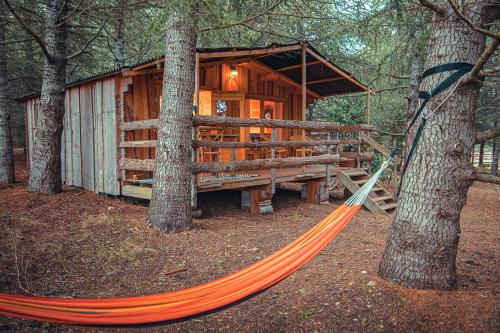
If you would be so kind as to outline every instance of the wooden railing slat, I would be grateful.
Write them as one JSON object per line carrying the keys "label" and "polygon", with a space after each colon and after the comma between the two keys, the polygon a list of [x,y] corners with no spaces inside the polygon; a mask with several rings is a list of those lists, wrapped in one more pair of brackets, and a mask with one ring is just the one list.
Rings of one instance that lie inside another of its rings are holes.
{"label": "wooden railing slat", "polygon": [[[340,125],[336,123],[329,122],[311,121],[288,120],[266,119],[243,118],[231,117],[207,116],[193,115],[193,126],[215,126],[238,127],[254,127],[277,128],[288,128],[308,130],[319,131],[339,131],[344,132],[367,131],[371,130],[371,126],[363,124],[351,125]],[[158,120],[156,119],[145,120],[128,122],[123,122],[121,125],[121,129],[127,131],[132,130],[156,128]]]}
{"label": "wooden railing slat", "polygon": [[[340,161],[341,157],[339,155],[327,154],[317,156],[280,158],[270,159],[246,160],[227,162],[216,162],[194,163],[192,167],[192,172],[196,174],[204,172],[232,172],[249,170],[264,169],[281,168],[301,166],[315,164],[326,164]],[[122,170],[149,171],[153,171],[155,160],[153,159],[138,159],[122,158],[119,163]]]}

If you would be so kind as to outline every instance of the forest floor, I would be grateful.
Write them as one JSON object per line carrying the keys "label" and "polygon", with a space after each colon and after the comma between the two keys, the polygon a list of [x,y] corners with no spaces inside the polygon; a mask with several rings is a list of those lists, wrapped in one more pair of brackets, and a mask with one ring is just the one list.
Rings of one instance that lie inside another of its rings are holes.
{"label": "forest floor", "polygon": [[[72,297],[114,297],[153,294],[188,287],[215,279],[236,271],[272,253],[293,240],[318,222],[343,201],[334,199],[329,205],[320,206],[303,203],[298,193],[291,191],[279,191],[273,201],[275,213],[268,216],[253,216],[239,209],[239,196],[238,192],[202,194],[199,200],[206,217],[195,221],[195,230],[178,234],[161,234],[145,224],[147,208],[144,204],[131,203],[68,187],[61,194],[50,196],[28,193],[25,189],[26,171],[22,168],[25,162],[18,156],[18,184],[0,187],[0,292]],[[141,332],[237,332],[340,332],[344,331],[391,332],[499,332],[500,240],[500,186],[477,183],[469,190],[468,201],[461,218],[462,232],[457,262],[459,285],[455,291],[419,291],[406,289],[380,279],[376,275],[391,217],[375,215],[363,210],[324,251],[286,280],[247,301],[221,311],[187,321],[135,329]],[[0,332],[91,332],[108,330],[54,325],[0,317]]]}

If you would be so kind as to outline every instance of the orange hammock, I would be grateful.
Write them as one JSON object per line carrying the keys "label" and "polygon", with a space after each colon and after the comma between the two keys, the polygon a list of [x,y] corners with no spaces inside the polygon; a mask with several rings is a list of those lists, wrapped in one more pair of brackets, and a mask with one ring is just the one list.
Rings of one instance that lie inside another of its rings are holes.
{"label": "orange hammock", "polygon": [[160,322],[184,318],[214,310],[238,301],[270,287],[293,273],[314,257],[319,252],[340,232],[360,209],[371,189],[387,166],[387,160],[372,178],[347,201],[326,217],[319,223],[293,242],[271,255],[238,272],[210,282],[182,290],[147,296],[104,299],[75,299],[40,297],[0,294],[0,314],[15,317],[54,323],[95,326],[134,325]]}
{"label": "orange hammock", "polygon": [[230,304],[267,288],[279,282],[297,270],[324,248],[342,229],[350,220],[360,208],[359,204],[351,207],[342,205],[317,225],[292,243],[273,254],[238,272],[214,281],[193,287],[169,293],[138,297],[107,299],[77,299],[22,296],[6,294],[0,294],[0,313],[4,315],[48,322],[81,325],[123,325],[151,323],[177,319],[209,311]]}

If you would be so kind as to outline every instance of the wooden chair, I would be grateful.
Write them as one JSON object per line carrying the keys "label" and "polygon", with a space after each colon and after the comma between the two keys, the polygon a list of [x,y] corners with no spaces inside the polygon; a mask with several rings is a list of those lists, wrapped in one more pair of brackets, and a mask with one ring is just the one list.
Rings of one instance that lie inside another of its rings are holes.
{"label": "wooden chair", "polygon": [[[314,151],[310,148],[306,147],[302,147],[300,148],[293,148],[292,150],[292,154],[296,157],[308,156],[312,156]],[[302,135],[293,135],[289,137],[289,141],[302,141]],[[308,141],[312,141],[312,138],[305,136],[305,140]]]}
{"label": "wooden chair", "polygon": [[[209,148],[201,147],[200,152],[202,162],[208,161],[211,162],[216,162],[221,161],[222,153],[222,148]],[[224,137],[224,130],[219,130],[208,129],[204,130],[200,130],[200,139],[208,141],[223,141]],[[206,157],[208,157],[207,159],[206,161]]]}

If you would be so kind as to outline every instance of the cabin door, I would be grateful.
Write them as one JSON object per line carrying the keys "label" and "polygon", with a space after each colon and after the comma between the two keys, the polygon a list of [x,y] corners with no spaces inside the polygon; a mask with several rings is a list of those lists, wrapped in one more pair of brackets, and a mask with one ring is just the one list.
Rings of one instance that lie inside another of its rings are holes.
{"label": "cabin door", "polygon": [[[238,117],[244,117],[245,115],[244,94],[237,92],[226,92],[221,93],[213,92],[211,101],[212,107],[212,115],[215,116]],[[220,133],[220,140],[228,142],[243,142],[245,139],[244,133],[244,128],[232,127],[217,128]],[[245,158],[245,149],[222,149],[221,152],[220,160],[226,162],[226,161],[241,160]]]}

